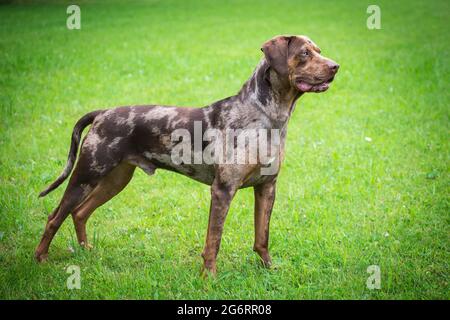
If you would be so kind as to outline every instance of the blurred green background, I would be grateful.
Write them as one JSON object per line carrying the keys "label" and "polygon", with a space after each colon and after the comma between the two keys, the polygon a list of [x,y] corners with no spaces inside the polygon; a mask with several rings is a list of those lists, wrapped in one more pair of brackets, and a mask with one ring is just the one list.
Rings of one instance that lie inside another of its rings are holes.
{"label": "blurred green background", "polygon": [[[233,1],[77,1],[81,9],[81,30],[66,29],[66,1],[25,1],[0,6],[0,298],[41,299],[137,298],[142,299],[228,299],[449,299],[449,256],[449,1],[375,1],[381,7],[381,30],[369,30],[366,26],[368,1]],[[322,94],[305,94],[298,102],[289,127],[287,154],[279,179],[277,197],[272,218],[270,247],[275,266],[270,270],[262,269],[253,248],[253,192],[249,189],[238,192],[226,221],[216,279],[200,279],[201,256],[208,221],[209,187],[170,172],[160,170],[151,178],[139,170],[125,191],[95,212],[88,224],[88,235],[95,248],[89,253],[78,248],[71,218],[67,219],[52,244],[48,262],[38,266],[32,257],[49,213],[57,204],[65,188],[60,188],[41,201],[36,196],[64,168],[74,122],[87,111],[123,105],[154,103],[187,106],[202,106],[236,93],[262,57],[260,45],[276,34],[306,34],[321,47],[323,54],[342,65],[329,91]],[[368,265],[381,266],[381,290],[369,290],[366,286]],[[81,290],[67,290],[67,266],[78,265],[81,269]]]}

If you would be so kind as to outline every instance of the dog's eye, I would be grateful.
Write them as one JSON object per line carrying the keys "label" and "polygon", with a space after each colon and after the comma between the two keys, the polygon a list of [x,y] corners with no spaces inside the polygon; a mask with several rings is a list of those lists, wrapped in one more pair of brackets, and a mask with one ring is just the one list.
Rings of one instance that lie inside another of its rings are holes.
{"label": "dog's eye", "polygon": [[309,51],[305,50],[307,51],[302,52],[302,56],[306,57],[309,56]]}

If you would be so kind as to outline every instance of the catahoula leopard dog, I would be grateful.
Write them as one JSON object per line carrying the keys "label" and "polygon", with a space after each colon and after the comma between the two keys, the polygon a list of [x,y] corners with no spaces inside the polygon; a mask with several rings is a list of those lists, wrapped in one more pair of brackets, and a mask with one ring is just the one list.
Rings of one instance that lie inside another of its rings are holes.
{"label": "catahoula leopard dog", "polygon": [[280,129],[278,160],[279,164],[284,158],[284,146],[287,130],[287,125],[298,98],[306,92],[323,92],[327,90],[339,68],[337,63],[322,56],[319,47],[306,36],[277,36],[264,43],[261,49],[264,55],[251,76],[237,94],[202,108],[177,107],[157,105],[129,106],[90,112],[79,119],[73,130],[68,160],[63,173],[39,195],[44,196],[59,186],[70,174],[75,164],[82,131],[87,126],[92,125],[83,141],[79,157],[60,203],[49,217],[41,240],[35,252],[35,257],[39,262],[47,259],[49,246],[55,234],[67,216],[72,215],[79,244],[90,249],[86,233],[86,222],[93,212],[124,189],[131,179],[137,166],[150,175],[160,168],[177,172],[211,186],[211,200],[206,242],[203,252],[203,274],[216,274],[216,258],[219,250],[224,223],[231,202],[238,189],[253,186],[255,195],[254,218],[255,237],[253,249],[259,255],[264,266],[271,266],[271,260],[268,247],[270,218],[275,198],[276,184],[279,168],[272,174],[263,175],[260,170],[268,164],[259,162],[239,164],[227,163],[175,163],[170,155],[175,145],[170,136],[177,129],[184,129],[194,134],[194,122],[201,123],[202,130],[213,129],[217,130],[258,128],[267,129]]}

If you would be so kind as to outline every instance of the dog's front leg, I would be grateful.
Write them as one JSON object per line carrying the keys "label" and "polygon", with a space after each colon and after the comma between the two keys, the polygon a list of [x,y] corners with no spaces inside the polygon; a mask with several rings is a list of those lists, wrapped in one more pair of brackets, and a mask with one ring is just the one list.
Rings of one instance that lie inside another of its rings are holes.
{"label": "dog's front leg", "polygon": [[211,202],[209,220],[205,247],[202,254],[204,260],[204,264],[202,270],[203,276],[206,276],[208,272],[215,276],[216,270],[216,258],[219,250],[222,234],[225,219],[229,209],[230,204],[236,192],[237,187],[229,184],[214,181],[211,188]]}
{"label": "dog's front leg", "polygon": [[255,227],[255,232],[254,251],[256,251],[261,258],[262,262],[265,267],[271,267],[271,259],[268,248],[270,219],[275,199],[276,187],[276,181],[274,180],[254,187],[255,203],[254,221]]}

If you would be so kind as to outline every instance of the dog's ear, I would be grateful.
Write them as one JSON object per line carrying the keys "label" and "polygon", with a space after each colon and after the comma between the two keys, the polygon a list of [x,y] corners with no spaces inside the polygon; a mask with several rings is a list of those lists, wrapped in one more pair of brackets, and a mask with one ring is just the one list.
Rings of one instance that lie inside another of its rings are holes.
{"label": "dog's ear", "polygon": [[267,41],[263,44],[261,49],[265,56],[265,57],[269,64],[279,75],[286,76],[288,75],[288,65],[287,60],[288,58],[289,44],[293,36],[277,36]]}

